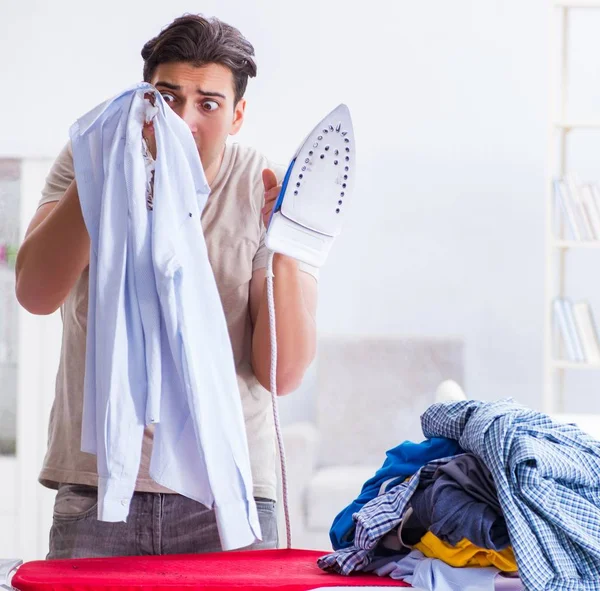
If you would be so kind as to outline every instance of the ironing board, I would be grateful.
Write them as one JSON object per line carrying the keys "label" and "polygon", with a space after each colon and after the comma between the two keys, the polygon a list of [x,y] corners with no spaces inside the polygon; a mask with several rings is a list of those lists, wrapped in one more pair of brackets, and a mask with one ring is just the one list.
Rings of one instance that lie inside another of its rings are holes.
{"label": "ironing board", "polygon": [[18,569],[12,580],[12,586],[19,591],[169,591],[176,589],[204,591],[222,591],[226,589],[297,591],[309,591],[326,587],[411,587],[405,583],[369,574],[344,576],[326,573],[316,566],[316,559],[326,553],[312,550],[270,550],[240,551],[190,555],[146,556],[40,561],[27,562]]}

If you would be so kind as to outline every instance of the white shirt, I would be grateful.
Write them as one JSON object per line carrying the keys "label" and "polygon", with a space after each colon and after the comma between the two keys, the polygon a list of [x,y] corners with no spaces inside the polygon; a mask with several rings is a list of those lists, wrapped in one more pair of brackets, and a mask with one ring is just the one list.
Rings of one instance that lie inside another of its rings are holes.
{"label": "white shirt", "polygon": [[[144,425],[156,423],[150,475],[157,483],[214,509],[224,551],[246,546],[262,538],[253,496],[249,456],[239,390],[224,313],[208,258],[200,218],[210,190],[189,127],[171,110],[153,86],[143,82],[106,101],[75,122],[71,129],[75,173],[84,220],[91,238],[86,363],[81,451],[97,454],[99,491],[98,519],[105,521],[126,521],[139,467]],[[152,211],[146,206],[147,177],[142,145],[143,118],[153,119],[157,143]],[[154,93],[155,108],[143,97],[146,92]]]}

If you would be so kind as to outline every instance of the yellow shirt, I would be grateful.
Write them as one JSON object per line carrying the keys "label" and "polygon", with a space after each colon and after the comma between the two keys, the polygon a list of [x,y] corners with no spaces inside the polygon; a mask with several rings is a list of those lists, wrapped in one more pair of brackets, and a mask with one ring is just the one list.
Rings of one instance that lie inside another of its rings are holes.
{"label": "yellow shirt", "polygon": [[493,566],[504,572],[514,572],[518,570],[513,550],[509,547],[501,551],[480,548],[476,546],[466,538],[462,539],[455,547],[441,540],[431,532],[427,532],[414,548],[420,551],[428,558],[437,558],[454,567],[484,567]]}

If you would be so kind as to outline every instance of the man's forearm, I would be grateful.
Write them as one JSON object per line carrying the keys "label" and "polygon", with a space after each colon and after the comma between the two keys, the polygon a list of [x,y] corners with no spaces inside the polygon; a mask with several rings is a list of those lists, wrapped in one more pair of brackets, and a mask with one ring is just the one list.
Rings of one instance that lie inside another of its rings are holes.
{"label": "man's forearm", "polygon": [[[278,358],[277,367],[277,388],[279,394],[286,394],[296,389],[300,384],[306,370],[314,358],[316,346],[316,326],[315,319],[311,313],[306,301],[302,285],[302,280],[297,261],[276,253],[273,261],[276,328]],[[267,286],[265,281],[261,302],[253,335],[253,365],[256,376],[264,387],[270,388],[270,328],[267,295]]]}
{"label": "man's forearm", "polygon": [[62,303],[79,276],[88,263],[90,243],[89,238],[82,214],[76,185],[73,181],[64,196],[42,222],[30,232],[23,242],[18,252],[16,264],[16,292],[18,300],[25,309],[35,314],[49,314],[56,310]]}

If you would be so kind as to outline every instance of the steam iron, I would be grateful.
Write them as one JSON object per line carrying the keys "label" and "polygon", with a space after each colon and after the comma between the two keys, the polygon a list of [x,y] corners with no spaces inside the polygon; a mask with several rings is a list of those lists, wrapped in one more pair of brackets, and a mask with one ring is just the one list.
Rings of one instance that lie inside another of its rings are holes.
{"label": "steam iron", "polygon": [[353,189],[356,165],[354,133],[349,108],[344,104],[340,104],[323,119],[318,124],[308,135],[292,158],[282,184],[282,188],[267,227],[265,242],[269,250],[289,256],[316,267],[322,267],[335,239],[341,230],[348,201]]}

